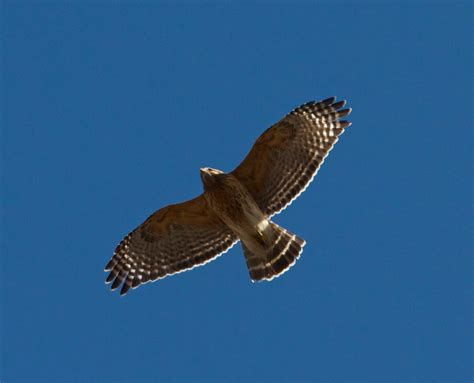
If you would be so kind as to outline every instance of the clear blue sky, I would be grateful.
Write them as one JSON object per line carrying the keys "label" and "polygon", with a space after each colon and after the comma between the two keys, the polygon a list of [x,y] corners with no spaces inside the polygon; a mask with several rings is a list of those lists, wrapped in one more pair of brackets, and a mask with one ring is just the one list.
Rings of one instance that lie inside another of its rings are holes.
{"label": "clear blue sky", "polygon": [[[469,3],[304,3],[213,4],[133,2],[2,2],[2,65],[1,134],[2,169],[1,382],[405,382],[471,382],[472,213],[471,206],[472,154],[472,9]],[[309,189],[275,220],[309,242],[294,269],[272,283],[251,284],[240,246],[205,267],[141,287],[122,299],[105,285],[103,268],[120,239],[159,207],[194,197],[202,191],[198,168],[208,166],[230,170],[239,163],[262,131],[302,102],[334,95],[349,100],[354,125],[344,134]]]}

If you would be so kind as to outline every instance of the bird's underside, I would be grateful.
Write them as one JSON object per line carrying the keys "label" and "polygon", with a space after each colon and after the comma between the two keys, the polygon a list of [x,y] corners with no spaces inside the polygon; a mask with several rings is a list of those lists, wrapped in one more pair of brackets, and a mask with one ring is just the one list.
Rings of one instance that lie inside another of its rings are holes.
{"label": "bird's underside", "polygon": [[142,224],[124,238],[117,247],[105,270],[110,272],[105,282],[112,283],[112,290],[122,286],[120,294],[125,294],[131,288],[206,264],[228,250],[241,239],[250,275],[253,281],[270,280],[282,274],[292,266],[299,257],[305,243],[301,238],[273,223],[270,218],[284,209],[306,189],[331,149],[350,122],[340,119],[350,114],[351,109],[343,109],[345,101],[336,102],[333,97],[319,102],[309,102],[297,108],[267,130],[259,137],[249,153],[240,165],[228,174],[211,168],[200,169],[205,192],[194,199],[178,204],[166,206],[153,214]]}

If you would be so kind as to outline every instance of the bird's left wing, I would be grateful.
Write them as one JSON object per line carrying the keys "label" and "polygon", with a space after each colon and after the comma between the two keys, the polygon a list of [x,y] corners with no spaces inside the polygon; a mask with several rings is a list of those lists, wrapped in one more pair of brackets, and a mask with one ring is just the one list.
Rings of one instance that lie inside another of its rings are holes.
{"label": "bird's left wing", "polygon": [[263,212],[269,216],[276,214],[285,208],[304,190],[314,177],[325,158],[344,130],[351,123],[340,119],[350,114],[351,109],[340,109],[345,106],[345,101],[335,102],[335,96],[319,102],[309,102],[297,108],[271,127],[260,136],[243,162],[232,172],[247,188]]}
{"label": "bird's left wing", "polygon": [[126,294],[130,288],[135,288],[144,283],[157,280],[173,274],[188,270],[207,263],[226,251],[238,241],[238,237],[216,216],[208,206],[204,196],[200,194],[197,198],[178,204],[166,206],[153,214],[141,225],[123,239],[117,247],[113,256],[104,270],[111,271],[105,282],[112,282],[112,291],[122,284],[121,295]]}

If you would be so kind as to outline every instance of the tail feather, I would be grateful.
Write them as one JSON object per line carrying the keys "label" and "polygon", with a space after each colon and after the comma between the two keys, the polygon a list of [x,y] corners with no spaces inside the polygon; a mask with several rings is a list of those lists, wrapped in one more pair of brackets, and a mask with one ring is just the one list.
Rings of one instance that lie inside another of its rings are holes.
{"label": "tail feather", "polygon": [[281,275],[293,266],[302,253],[305,242],[303,239],[272,222],[269,223],[273,232],[273,239],[271,243],[266,244],[258,251],[251,251],[242,241],[243,250],[246,258],[247,264],[252,281],[270,280]]}

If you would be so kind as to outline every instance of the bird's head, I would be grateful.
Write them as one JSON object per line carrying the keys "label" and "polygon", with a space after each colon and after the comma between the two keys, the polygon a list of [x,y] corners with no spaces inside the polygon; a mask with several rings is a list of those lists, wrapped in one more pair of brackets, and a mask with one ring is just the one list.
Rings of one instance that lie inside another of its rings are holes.
{"label": "bird's head", "polygon": [[205,187],[213,185],[217,181],[223,177],[221,176],[225,174],[224,172],[220,170],[207,167],[205,167],[200,169],[200,173],[202,181]]}

